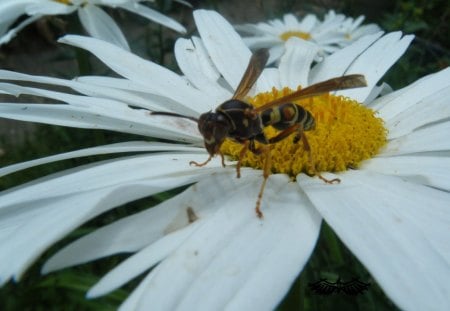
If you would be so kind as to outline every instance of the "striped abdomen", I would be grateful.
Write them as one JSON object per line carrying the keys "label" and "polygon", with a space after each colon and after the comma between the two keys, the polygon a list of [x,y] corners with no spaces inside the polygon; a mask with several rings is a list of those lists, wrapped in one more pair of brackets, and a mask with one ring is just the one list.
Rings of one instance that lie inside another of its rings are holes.
{"label": "striped abdomen", "polygon": [[288,103],[266,110],[261,113],[261,118],[264,126],[270,125],[279,130],[283,130],[288,128],[296,124],[300,124],[305,131],[313,129],[315,125],[314,117],[312,116],[310,112],[305,109],[301,106],[291,103]]}

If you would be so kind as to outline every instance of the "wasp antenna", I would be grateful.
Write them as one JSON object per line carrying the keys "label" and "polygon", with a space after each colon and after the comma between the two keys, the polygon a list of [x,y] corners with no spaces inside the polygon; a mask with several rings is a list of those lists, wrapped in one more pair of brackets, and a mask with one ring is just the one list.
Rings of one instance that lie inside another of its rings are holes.
{"label": "wasp antenna", "polygon": [[159,115],[170,116],[175,117],[188,119],[198,123],[198,119],[193,117],[179,114],[175,113],[159,111],[152,111],[151,114],[154,115]]}

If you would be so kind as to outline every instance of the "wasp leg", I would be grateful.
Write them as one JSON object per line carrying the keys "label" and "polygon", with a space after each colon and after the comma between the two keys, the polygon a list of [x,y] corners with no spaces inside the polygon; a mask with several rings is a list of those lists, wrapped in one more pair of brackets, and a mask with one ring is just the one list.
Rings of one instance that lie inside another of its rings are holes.
{"label": "wasp leg", "polygon": [[303,131],[298,135],[300,135],[304,146],[305,151],[308,152],[310,167],[313,171],[315,176],[317,176],[326,183],[331,184],[336,183],[340,183],[340,179],[338,178],[333,179],[331,180],[327,179],[320,174],[320,173],[316,171],[314,164],[313,158],[310,146],[306,137],[306,136]]}
{"label": "wasp leg", "polygon": [[211,154],[206,161],[202,163],[199,163],[195,161],[191,161],[190,160],[189,165],[194,165],[198,167],[200,167],[204,166],[211,161],[212,158]]}
{"label": "wasp leg", "polygon": [[263,182],[260,188],[260,189],[257,200],[255,210],[258,217],[258,218],[262,219],[263,218],[263,214],[260,209],[262,197],[263,197],[263,194],[267,180],[270,175],[271,167],[271,155],[270,151],[271,149],[269,145],[262,146],[258,148],[255,147],[254,142],[253,140],[249,142],[249,148],[255,155],[264,154],[265,156],[265,160],[263,170]]}
{"label": "wasp leg", "polygon": [[243,158],[248,150],[249,145],[249,141],[248,140],[243,142],[243,146],[239,154],[239,157],[236,168],[237,174],[237,178],[240,178],[240,170],[242,163]]}
{"label": "wasp leg", "polygon": [[219,154],[221,158],[221,163],[223,167],[227,166],[225,164],[225,159],[223,153],[219,151]]}
{"label": "wasp leg", "polygon": [[[300,131],[301,127],[300,128],[300,124],[294,124],[294,125],[282,131],[275,136],[271,138],[268,140],[269,144],[273,144],[278,142],[284,139],[296,131]],[[295,142],[295,139],[294,140]]]}

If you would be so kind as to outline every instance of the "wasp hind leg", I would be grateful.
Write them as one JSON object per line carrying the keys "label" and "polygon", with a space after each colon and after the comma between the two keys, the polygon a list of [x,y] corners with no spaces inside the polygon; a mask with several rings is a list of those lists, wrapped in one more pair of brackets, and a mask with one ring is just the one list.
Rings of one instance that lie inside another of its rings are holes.
{"label": "wasp hind leg", "polygon": [[340,179],[338,178],[331,179],[331,180],[327,179],[320,174],[315,168],[312,152],[308,141],[303,131],[299,131],[293,141],[297,140],[297,141],[301,139],[303,143],[305,151],[308,153],[308,159],[310,168],[313,170],[313,174],[317,176],[323,181],[328,184],[340,183]]}

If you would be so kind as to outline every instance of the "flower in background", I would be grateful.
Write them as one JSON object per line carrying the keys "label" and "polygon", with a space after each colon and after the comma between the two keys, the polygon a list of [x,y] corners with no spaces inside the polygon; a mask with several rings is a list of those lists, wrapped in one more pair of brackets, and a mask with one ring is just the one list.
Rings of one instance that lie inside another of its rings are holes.
{"label": "flower in background", "polygon": [[[0,45],[7,43],[23,28],[44,16],[51,15],[63,15],[70,14],[77,11],[81,23],[87,32],[92,36],[112,43],[129,50],[129,46],[125,37],[117,24],[100,6],[106,6],[114,8],[120,8],[139,15],[152,21],[181,33],[186,33],[185,28],[175,20],[160,13],[141,3],[147,0],[3,0],[0,4]],[[11,27],[22,14],[28,17],[11,28]],[[177,1],[186,5],[190,5],[187,1]]]}
{"label": "flower in background", "polygon": [[321,60],[324,56],[332,53],[354,42],[362,36],[367,35],[374,34],[382,30],[375,24],[361,25],[365,16],[359,16],[356,20],[341,14],[337,14],[331,9],[325,16],[323,21],[319,20],[315,14],[308,14],[302,19],[298,19],[294,14],[285,14],[282,19],[274,19],[267,22],[262,22],[255,24],[246,24],[235,26],[236,29],[248,36],[244,38],[244,42],[252,49],[269,48],[271,56],[268,62],[272,62],[279,59],[285,50],[285,44],[289,38],[294,37],[309,41],[315,44],[319,47],[318,54],[315,60]]}
{"label": "flower in background", "polygon": [[[218,158],[201,168],[189,166],[189,161],[201,162],[207,158],[196,123],[185,119],[151,115],[148,110],[167,111],[196,117],[230,98],[240,81],[252,54],[229,23],[215,12],[200,10],[193,12],[200,37],[176,41],[175,54],[184,77],[99,39],[67,35],[61,41],[90,51],[122,77],[81,77],[73,81],[0,71],[1,80],[43,83],[43,88],[1,82],[0,90],[13,95],[26,94],[46,97],[56,101],[50,104],[0,103],[0,117],[75,127],[119,131],[181,142],[186,144],[134,141],[79,150],[9,166],[0,170],[2,175],[40,164],[86,155],[127,152],[132,154],[57,173],[0,194],[0,279],[3,284],[12,278],[18,280],[30,264],[47,248],[79,225],[106,211],[140,198],[192,183],[184,192],[154,207],[127,217],[94,231],[60,250],[42,267],[45,273],[123,252],[135,253],[106,275],[88,292],[88,298],[104,295],[143,273],[148,274],[123,304],[121,310],[225,309],[264,310],[275,308],[309,259],[317,240],[322,220],[326,220],[352,252],[360,259],[396,305],[403,309],[449,309],[450,288],[448,235],[450,226],[449,204],[450,200],[449,149],[450,112],[446,99],[450,94],[450,69],[426,77],[409,86],[373,100],[382,89],[375,84],[405,51],[413,37],[394,33],[366,36],[311,67],[317,48],[309,42],[291,38],[277,68],[266,68],[249,94],[249,101],[256,105],[260,100],[344,74],[359,73],[366,76],[369,87],[338,92],[342,96],[326,95],[317,97],[317,129],[307,133],[318,162],[332,165],[343,157],[363,156],[352,167],[336,174],[327,173],[327,178],[340,177],[341,184],[330,185],[301,173],[302,154],[292,154],[293,140],[286,137],[272,162],[288,165],[290,172],[275,173],[269,177],[262,202],[263,220],[255,216],[254,207],[262,180],[261,170],[245,168],[239,180],[233,167],[223,168]],[[47,85],[69,86],[79,94],[49,90]],[[379,149],[380,135],[385,137],[385,146]],[[251,159],[247,159],[248,165],[258,165]]]}

